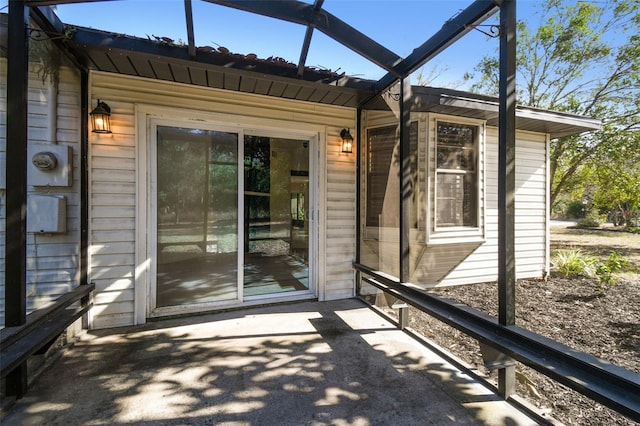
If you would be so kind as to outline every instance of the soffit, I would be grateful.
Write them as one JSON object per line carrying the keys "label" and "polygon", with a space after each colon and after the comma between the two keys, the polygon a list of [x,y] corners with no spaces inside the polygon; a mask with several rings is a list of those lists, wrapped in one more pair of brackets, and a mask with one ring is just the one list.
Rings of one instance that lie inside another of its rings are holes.
{"label": "soffit", "polygon": [[260,58],[207,48],[198,48],[194,57],[190,57],[187,46],[178,46],[168,42],[144,39],[87,28],[69,26],[71,37],[66,43],[74,52],[78,60],[89,69],[222,89],[354,108],[373,94],[375,82],[346,76],[334,72],[306,67],[303,78],[297,77],[298,66],[279,58]]}
{"label": "soffit", "polygon": [[[488,125],[498,127],[499,99],[492,97],[479,95],[448,89],[425,87],[414,87],[412,111],[435,112],[445,114],[475,118],[486,120]],[[601,129],[601,121],[597,119],[529,107],[517,106],[516,111],[516,129],[549,134],[552,139]]]}

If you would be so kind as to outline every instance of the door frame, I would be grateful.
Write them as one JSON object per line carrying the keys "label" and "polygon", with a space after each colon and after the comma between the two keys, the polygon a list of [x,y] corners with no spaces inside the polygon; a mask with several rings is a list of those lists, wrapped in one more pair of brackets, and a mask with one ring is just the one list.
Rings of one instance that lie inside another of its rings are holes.
{"label": "door frame", "polygon": [[[249,306],[268,302],[298,300],[318,297],[324,291],[319,280],[319,239],[322,234],[319,229],[319,199],[325,172],[320,166],[320,147],[325,145],[325,127],[301,123],[158,106],[137,104],[135,109],[137,170],[136,177],[136,249],[134,320],[135,324],[143,324],[149,318],[188,313],[204,312],[222,308]],[[238,296],[236,300],[156,308],[155,303],[156,284],[155,279],[156,221],[156,205],[151,203],[155,198],[152,193],[155,189],[153,179],[156,173],[151,164],[154,159],[156,138],[153,130],[158,124],[179,127],[186,127],[216,130],[238,134],[238,208],[240,213],[244,208],[243,168],[244,154],[244,134],[308,140],[309,144],[310,207],[309,276],[309,291],[266,295],[258,298],[253,297],[248,300],[243,297],[244,242],[240,234],[244,226],[244,215],[238,214]]]}

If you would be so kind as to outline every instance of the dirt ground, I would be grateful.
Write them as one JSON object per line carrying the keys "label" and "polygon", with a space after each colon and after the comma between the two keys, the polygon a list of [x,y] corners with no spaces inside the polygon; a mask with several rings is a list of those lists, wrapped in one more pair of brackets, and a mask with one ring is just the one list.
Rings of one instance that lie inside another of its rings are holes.
{"label": "dirt ground", "polygon": [[[629,370],[640,373],[640,272],[619,274],[617,284],[599,293],[595,280],[580,278],[564,278],[552,273],[548,280],[518,280],[516,291],[516,324]],[[518,383],[517,393],[554,418],[568,425],[635,425],[633,421],[597,403],[519,363],[516,368]],[[640,235],[606,230],[582,230],[555,226],[552,230],[552,250],[560,248],[578,248],[603,260],[614,250],[640,267]],[[478,372],[493,381],[494,377],[484,368],[477,341],[414,309],[411,313],[409,325],[476,368]],[[497,284],[490,283],[471,286],[461,286],[439,291],[442,295],[496,316],[498,308]]]}

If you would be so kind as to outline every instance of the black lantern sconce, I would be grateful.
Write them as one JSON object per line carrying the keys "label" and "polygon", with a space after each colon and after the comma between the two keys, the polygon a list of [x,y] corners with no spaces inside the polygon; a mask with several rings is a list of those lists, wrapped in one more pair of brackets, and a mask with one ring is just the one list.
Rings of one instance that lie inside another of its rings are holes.
{"label": "black lantern sconce", "polygon": [[342,129],[340,133],[342,140],[341,152],[349,154],[353,152],[353,143],[354,139],[352,135],[350,133],[349,129]]}
{"label": "black lantern sconce", "polygon": [[106,103],[101,101],[98,99],[96,107],[90,112],[92,127],[92,132],[97,133],[104,133],[108,134],[112,133],[110,127],[110,121],[111,109]]}

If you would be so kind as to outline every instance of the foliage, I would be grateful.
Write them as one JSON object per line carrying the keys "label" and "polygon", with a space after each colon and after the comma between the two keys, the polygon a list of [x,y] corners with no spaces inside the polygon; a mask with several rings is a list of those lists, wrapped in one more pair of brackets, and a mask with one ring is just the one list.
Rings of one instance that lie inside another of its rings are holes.
{"label": "foliage", "polygon": [[52,82],[58,82],[60,69],[63,63],[63,58],[62,53],[51,40],[57,39],[68,40],[72,37],[75,30],[70,28],[66,29],[62,35],[53,38],[49,37],[46,32],[39,29],[32,28],[28,29],[29,37],[29,63],[33,70],[41,79],[44,84],[48,79]]}
{"label": "foliage", "polygon": [[594,206],[614,212],[626,226],[634,225],[633,218],[640,215],[640,156],[637,155],[640,149],[640,132],[636,132],[633,136],[635,149],[631,149],[631,156],[627,149],[609,152],[599,160],[600,167],[595,168],[594,175],[594,180],[601,183],[601,190],[594,191],[592,199]]}
{"label": "foliage", "polygon": [[597,283],[596,292],[603,293],[606,285],[615,285],[616,281],[615,274],[620,272],[631,271],[635,269],[633,264],[627,259],[615,251],[611,251],[608,257],[605,261],[601,262],[595,257],[587,254],[581,250],[577,249],[562,249],[555,252],[552,258],[553,265],[563,274],[569,277],[582,276],[596,279]]}
{"label": "foliage", "polygon": [[597,258],[588,255],[581,250],[577,249],[562,249],[555,252],[552,258],[552,262],[557,269],[563,274],[570,277],[573,276],[583,276],[593,278],[596,276]]}
{"label": "foliage", "polygon": [[607,260],[597,264],[596,271],[596,276],[598,279],[598,286],[596,289],[599,293],[603,293],[605,290],[605,285],[615,285],[616,281],[614,274],[619,272],[630,271],[634,269],[633,264],[627,259],[620,255],[615,251],[611,251]]}
{"label": "foliage", "polygon": [[568,218],[573,218],[577,219],[585,217],[585,205],[580,201],[572,201],[568,203],[566,208],[565,213]]}
{"label": "foliage", "polygon": [[181,129],[177,131],[168,127],[158,127],[157,164],[158,169],[157,184],[158,209],[160,222],[176,224],[224,219],[234,216],[237,212],[237,136],[233,134],[195,129]]}
{"label": "foliage", "polygon": [[587,216],[579,219],[578,219],[577,223],[577,227],[580,228],[595,228],[600,227],[601,223],[599,218],[595,215],[591,214]]}
{"label": "foliage", "polygon": [[[551,199],[552,205],[561,194],[570,194],[570,199],[592,197],[595,205],[603,209],[637,209],[640,202],[640,89],[640,2],[633,0],[604,0],[600,2],[569,2],[558,0],[548,0],[540,3],[540,13],[530,19],[539,18],[537,28],[523,21],[517,24],[517,95],[520,104],[603,119],[602,131],[551,140],[550,159]],[[499,63],[497,57],[484,57],[475,69],[478,80],[473,73],[466,76],[467,80],[476,81],[471,90],[497,95]]]}
{"label": "foliage", "polygon": [[30,64],[33,70],[41,79],[44,84],[48,79],[53,82],[59,79],[60,68],[62,63],[60,51],[56,47],[49,39],[44,37],[42,38],[32,38],[29,45],[29,58]]}
{"label": "foliage", "polygon": [[624,272],[631,271],[635,270],[633,263],[615,251],[611,251],[607,260],[605,263],[609,269],[613,272]]}

